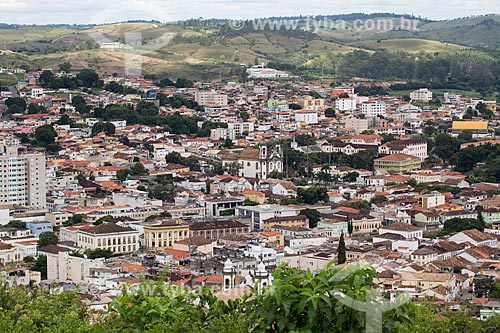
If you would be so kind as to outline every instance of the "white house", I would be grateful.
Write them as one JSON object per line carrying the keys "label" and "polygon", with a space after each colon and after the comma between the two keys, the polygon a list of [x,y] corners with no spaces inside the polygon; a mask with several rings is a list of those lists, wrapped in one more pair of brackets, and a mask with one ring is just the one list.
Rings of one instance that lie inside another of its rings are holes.
{"label": "white house", "polygon": [[456,234],[450,237],[449,240],[454,242],[460,244],[468,242],[475,246],[479,246],[484,245],[494,248],[498,247],[497,246],[497,240],[495,236],[487,233],[482,232],[476,229],[472,229],[470,230],[466,230]]}
{"label": "white house", "polygon": [[414,238],[419,239],[423,239],[423,230],[420,229],[407,223],[400,222],[396,222],[388,226],[381,227],[379,230],[379,235],[387,234],[397,234],[402,236],[406,239]]}

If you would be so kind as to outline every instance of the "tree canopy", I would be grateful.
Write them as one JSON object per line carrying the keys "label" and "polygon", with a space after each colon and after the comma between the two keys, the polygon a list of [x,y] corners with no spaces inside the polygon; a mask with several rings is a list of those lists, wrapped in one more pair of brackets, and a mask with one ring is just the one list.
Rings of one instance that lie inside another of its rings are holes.
{"label": "tree canopy", "polygon": [[47,245],[55,245],[58,243],[58,239],[56,234],[52,232],[44,232],[40,234],[38,244],[39,248],[41,248]]}

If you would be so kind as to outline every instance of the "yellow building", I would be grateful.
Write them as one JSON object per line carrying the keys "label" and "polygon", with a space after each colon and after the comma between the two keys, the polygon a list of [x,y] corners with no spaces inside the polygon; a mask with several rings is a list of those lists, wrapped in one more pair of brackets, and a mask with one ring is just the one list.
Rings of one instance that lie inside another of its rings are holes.
{"label": "yellow building", "polygon": [[452,128],[452,130],[487,130],[488,128],[488,122],[486,121],[453,121]]}
{"label": "yellow building", "polygon": [[144,234],[145,248],[151,250],[159,250],[167,248],[171,248],[176,242],[185,239],[189,237],[189,224],[183,221],[164,221],[148,226],[144,226]]}
{"label": "yellow building", "polygon": [[496,112],[497,110],[497,105],[496,101],[484,101],[484,105],[485,104],[487,109],[491,111]]}
{"label": "yellow building", "polygon": [[277,247],[284,246],[285,244],[285,237],[281,232],[275,231],[270,231],[268,232],[261,232],[260,235],[265,238],[269,247]]}
{"label": "yellow building", "polygon": [[421,168],[421,162],[420,158],[413,156],[405,154],[394,154],[375,159],[374,164],[374,169],[377,170],[382,169],[395,171],[399,173],[408,172],[406,171],[416,170]]}
{"label": "yellow building", "polygon": [[448,130],[452,136],[458,136],[461,132],[466,131],[470,131],[473,138],[479,138],[494,137],[494,131],[488,128],[488,121],[453,121],[451,130]]}
{"label": "yellow building", "polygon": [[266,197],[264,193],[250,189],[245,189],[242,193],[245,197],[246,200],[252,201],[260,204],[264,204],[266,201]]}

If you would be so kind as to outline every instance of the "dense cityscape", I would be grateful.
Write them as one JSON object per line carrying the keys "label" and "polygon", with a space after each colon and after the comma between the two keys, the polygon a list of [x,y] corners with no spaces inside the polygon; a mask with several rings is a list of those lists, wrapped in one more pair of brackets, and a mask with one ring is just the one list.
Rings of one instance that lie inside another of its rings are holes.
{"label": "dense cityscape", "polygon": [[[336,76],[321,66],[312,70],[256,55],[254,61],[231,59],[232,64],[211,74],[211,78],[146,70],[142,73],[112,72],[65,59],[46,66],[0,60],[0,208],[0,330],[4,332],[250,332],[499,332],[500,324],[500,117],[496,53],[482,75],[462,77],[450,70],[444,83],[438,76],[439,53],[426,60],[426,74],[404,80],[375,76],[377,51],[353,51],[351,67],[361,71],[361,65],[370,67],[365,77],[343,65],[344,75]],[[120,50],[127,46],[117,39],[92,45],[96,50]],[[463,50],[449,56],[450,63],[463,61]],[[282,32],[289,39],[307,32]],[[128,22],[117,26],[132,30],[137,23]],[[414,61],[399,53],[401,64]],[[222,22],[221,31],[235,25]]]}

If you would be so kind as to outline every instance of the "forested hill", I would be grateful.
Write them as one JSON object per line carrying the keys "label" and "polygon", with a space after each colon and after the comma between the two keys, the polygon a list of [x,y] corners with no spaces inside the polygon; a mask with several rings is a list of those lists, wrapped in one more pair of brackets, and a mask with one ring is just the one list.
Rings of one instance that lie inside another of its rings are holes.
{"label": "forested hill", "polygon": [[[238,77],[242,71],[241,64],[250,65],[264,63],[287,70],[304,78],[350,78],[355,77],[379,80],[404,80],[414,83],[424,82],[436,87],[485,90],[498,89],[494,76],[499,70],[500,16],[493,15],[444,21],[436,21],[412,16],[386,13],[368,14],[357,14],[270,18],[260,20],[249,20],[236,27],[232,21],[220,19],[202,20],[198,19],[165,24],[151,21],[138,21],[96,26],[53,25],[37,26],[0,25],[0,67],[21,66],[28,69],[47,68],[57,68],[60,63],[69,62],[74,70],[94,68],[103,73],[123,72],[124,54],[141,54],[145,73],[166,74],[171,77],[187,77],[206,80],[222,77]],[[125,43],[125,35],[129,32],[139,33],[142,37],[142,47],[126,48],[115,50],[100,48],[100,43],[104,41]],[[366,24],[368,21],[385,23],[372,29],[354,29],[357,20]],[[341,21],[345,25],[341,28],[332,26],[332,22]],[[411,21],[413,29],[406,29],[405,24]],[[278,26],[269,26],[268,22],[279,22]]]}

